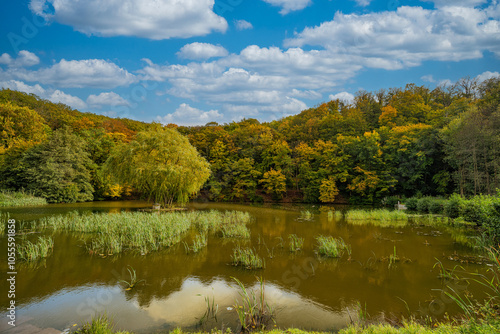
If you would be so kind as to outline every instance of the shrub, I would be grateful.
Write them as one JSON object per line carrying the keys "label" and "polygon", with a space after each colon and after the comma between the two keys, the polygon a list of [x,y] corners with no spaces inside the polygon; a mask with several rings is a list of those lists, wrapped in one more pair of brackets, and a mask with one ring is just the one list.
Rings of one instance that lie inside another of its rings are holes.
{"label": "shrub", "polygon": [[449,200],[447,200],[444,206],[444,214],[451,218],[457,218],[462,215],[464,201],[462,197],[458,194],[454,194],[450,196]]}
{"label": "shrub", "polygon": [[406,199],[405,204],[408,210],[413,211],[417,211],[417,207],[418,199],[419,198],[413,197]]}
{"label": "shrub", "polygon": [[398,202],[402,201],[400,197],[396,196],[387,196],[389,197],[385,197],[382,201],[382,204],[385,206],[390,208],[393,209]]}
{"label": "shrub", "polygon": [[417,211],[421,213],[427,213],[429,212],[429,208],[432,201],[432,198],[430,197],[422,197],[424,198],[420,198],[417,203]]}
{"label": "shrub", "polygon": [[432,199],[429,205],[429,212],[435,214],[440,214],[444,212],[444,206],[446,202],[444,199],[440,198],[432,198]]}

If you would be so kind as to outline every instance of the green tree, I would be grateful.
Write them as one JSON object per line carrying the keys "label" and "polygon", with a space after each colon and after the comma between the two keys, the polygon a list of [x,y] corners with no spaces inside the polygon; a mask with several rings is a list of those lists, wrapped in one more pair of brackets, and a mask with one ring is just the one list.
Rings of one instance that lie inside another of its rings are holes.
{"label": "green tree", "polygon": [[105,164],[105,170],[116,178],[119,183],[123,184],[127,183],[142,193],[149,200],[171,207],[174,202],[181,204],[187,203],[189,196],[198,192],[210,175],[210,167],[208,162],[200,156],[196,149],[191,145],[186,137],[182,135],[175,129],[158,127],[148,131],[139,132],[134,140],[127,144],[119,146],[115,149]]}
{"label": "green tree", "polygon": [[281,198],[286,191],[286,177],[281,170],[276,170],[272,169],[263,175],[263,179],[258,182],[264,185],[265,191],[269,194],[271,194],[277,198]]}
{"label": "green tree", "polygon": [[63,128],[55,131],[48,141],[33,147],[23,154],[17,166],[13,167],[10,172],[10,186],[14,188],[23,188],[34,193],[34,195],[46,198],[48,202],[53,203],[65,202],[69,203],[93,200],[93,188],[90,182],[90,174],[88,168],[92,163],[85,149],[85,143],[68,128]]}

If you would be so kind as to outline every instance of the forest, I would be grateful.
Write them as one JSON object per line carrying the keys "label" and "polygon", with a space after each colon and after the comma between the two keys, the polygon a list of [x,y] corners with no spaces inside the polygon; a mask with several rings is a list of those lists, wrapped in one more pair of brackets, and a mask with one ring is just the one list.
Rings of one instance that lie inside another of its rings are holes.
{"label": "forest", "polygon": [[[496,194],[500,186],[500,77],[481,82],[465,77],[453,85],[431,88],[409,84],[404,87],[373,92],[359,91],[352,102],[333,100],[276,121],[262,123],[255,119],[245,119],[227,124],[209,123],[203,126],[186,127],[173,124],[163,125],[80,112],[62,104],[56,104],[33,95],[6,89],[0,91],[0,188],[6,190],[25,190],[52,203],[85,201],[139,197],[147,192],[110,175],[110,157],[115,156],[115,168],[119,163],[117,150],[151,131],[168,128],[174,137],[181,133],[190,143],[168,139],[170,143],[191,144],[208,163],[209,173],[195,180],[202,186],[200,194],[192,189],[188,194],[213,201],[248,202],[277,201],[319,203],[341,203],[377,205],[391,196],[446,196],[455,193],[465,196]],[[182,197],[185,201],[188,195],[183,193]]]}

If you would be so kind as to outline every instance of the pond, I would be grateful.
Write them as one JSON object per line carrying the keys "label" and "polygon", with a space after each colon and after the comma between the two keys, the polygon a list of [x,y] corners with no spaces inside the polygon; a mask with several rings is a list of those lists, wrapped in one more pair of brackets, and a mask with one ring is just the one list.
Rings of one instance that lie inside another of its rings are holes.
{"label": "pond", "polygon": [[[89,320],[92,316],[106,312],[114,321],[116,328],[141,333],[157,333],[180,327],[190,330],[230,327],[237,330],[238,319],[234,307],[239,291],[235,277],[248,287],[258,287],[258,277],[264,278],[267,303],[276,311],[276,326],[283,328],[294,327],[312,330],[337,330],[364,316],[374,319],[398,319],[412,315],[428,315],[441,320],[446,314],[455,315],[460,310],[443,291],[451,283],[439,278],[438,260],[451,269],[458,265],[468,272],[487,272],[487,265],[464,260],[475,251],[468,243],[474,232],[439,225],[428,226],[411,222],[391,227],[382,227],[364,222],[352,223],[332,214],[333,207],[293,205],[287,206],[256,206],[235,204],[193,203],[189,208],[193,210],[234,210],[247,212],[252,216],[250,240],[244,241],[208,236],[208,246],[196,254],[187,254],[182,243],[164,250],[143,255],[129,252],[107,257],[88,255],[81,235],[64,232],[46,231],[54,240],[53,254],[36,265],[17,262],[16,292],[17,321],[40,329],[51,328],[62,330]],[[18,222],[38,219],[45,216],[66,214],[72,211],[113,213],[149,207],[146,202],[132,201],[50,205],[30,208],[3,208]],[[340,237],[351,246],[353,254],[336,259],[319,257],[316,253],[316,238],[320,235]],[[265,270],[248,270],[230,265],[233,250],[238,244],[253,248],[265,261]],[[145,280],[128,292],[119,281],[129,279],[130,266],[136,271],[138,280]],[[305,239],[301,250],[292,254],[288,247],[288,237],[291,233]],[[218,306],[217,319],[211,318],[199,326],[207,307],[206,298]],[[8,304],[6,279],[0,283],[2,311]],[[7,241],[5,236],[0,239],[1,250],[0,261],[7,264]],[[460,291],[467,287],[465,283],[452,282],[454,290]],[[400,261],[391,263],[388,259],[396,253]],[[191,241],[195,232],[185,234],[185,240]]]}

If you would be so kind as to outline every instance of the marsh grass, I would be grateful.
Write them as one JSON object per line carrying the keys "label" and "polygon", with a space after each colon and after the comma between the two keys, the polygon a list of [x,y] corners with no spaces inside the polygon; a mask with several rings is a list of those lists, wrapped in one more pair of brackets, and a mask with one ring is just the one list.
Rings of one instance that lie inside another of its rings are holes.
{"label": "marsh grass", "polygon": [[234,307],[238,315],[241,327],[241,332],[245,333],[257,331],[264,331],[275,318],[275,313],[274,311],[265,300],[265,281],[261,278],[257,278],[259,282],[259,290],[257,295],[253,290],[249,291],[239,279],[232,277],[237,283],[240,289],[239,294],[242,300],[240,304],[237,300]]}
{"label": "marsh grass", "polygon": [[192,251],[193,253],[197,253],[207,246],[207,235],[205,234],[197,234],[194,239],[192,244],[194,245],[190,246],[185,242],[183,241],[184,246],[186,251],[186,254],[188,254]]}
{"label": "marsh grass", "polygon": [[[194,227],[203,234],[220,231],[225,226],[241,225],[246,229],[245,224],[250,221],[250,214],[234,211],[221,212],[213,211],[171,212],[167,213],[123,212],[113,214],[81,214],[74,212],[67,215],[51,216],[40,219],[37,224],[37,228],[44,229],[63,230],[80,233],[87,233],[92,235],[86,246],[89,253],[104,256],[113,255],[125,251],[136,251],[143,255],[179,244],[187,231]],[[198,239],[193,247],[198,248],[203,245],[202,239]],[[225,230],[232,231],[230,227]]]}
{"label": "marsh grass", "polygon": [[304,238],[296,237],[298,236],[294,234],[290,234],[288,237],[289,241],[289,248],[290,252],[295,252],[300,251],[303,247],[304,242]]}
{"label": "marsh grass", "polygon": [[200,294],[197,295],[199,296],[203,296],[205,300],[206,308],[205,312],[199,321],[199,325],[203,325],[204,324],[208,321],[212,319],[216,321],[217,323],[217,314],[219,309],[219,305],[215,303],[215,296],[211,296],[213,297],[211,299],[210,296],[204,296]]}
{"label": "marsh grass", "polygon": [[4,207],[27,206],[33,206],[44,205],[48,202],[43,198],[37,197],[27,192],[21,191],[17,191],[2,190],[0,193],[0,207]]}
{"label": "marsh grass", "polygon": [[47,257],[51,254],[53,250],[54,244],[52,237],[45,237],[39,236],[37,242],[26,241],[26,242],[17,246],[18,259],[22,261],[30,262],[34,262]]}
{"label": "marsh grass", "polygon": [[338,258],[342,256],[342,255],[347,252],[349,256],[351,253],[351,246],[345,243],[342,238],[335,238],[331,236],[325,236],[319,235],[321,236],[316,237],[317,243],[318,243],[317,252],[320,256]]}
{"label": "marsh grass", "polygon": [[300,212],[300,217],[296,219],[300,221],[312,221],[314,219],[314,215],[311,211],[307,210]]}
{"label": "marsh grass", "polygon": [[81,328],[76,330],[73,334],[129,334],[131,333],[123,331],[115,332],[114,327],[111,321],[106,314],[103,314],[92,318],[90,322],[85,323]]}
{"label": "marsh grass", "polygon": [[253,270],[254,269],[261,269],[265,268],[265,261],[261,258],[250,248],[242,248],[239,246],[233,249],[233,253],[231,257],[232,259],[232,264],[235,266],[242,266],[247,269]]}
{"label": "marsh grass", "polygon": [[126,269],[128,270],[130,276],[130,280],[129,281],[125,280],[121,280],[117,281],[120,283],[124,283],[126,287],[125,290],[127,291],[131,290],[135,287],[140,283],[145,281],[144,279],[138,280],[137,278],[136,271],[133,267],[129,266],[127,267],[130,267]]}
{"label": "marsh grass", "polygon": [[374,210],[353,210],[347,211],[345,217],[348,222],[351,223],[358,221],[364,221],[365,223],[369,223],[382,226],[387,225],[392,225],[387,222],[408,222],[409,218],[407,214],[403,211],[398,211],[396,210],[392,211],[385,209],[378,209]]}

